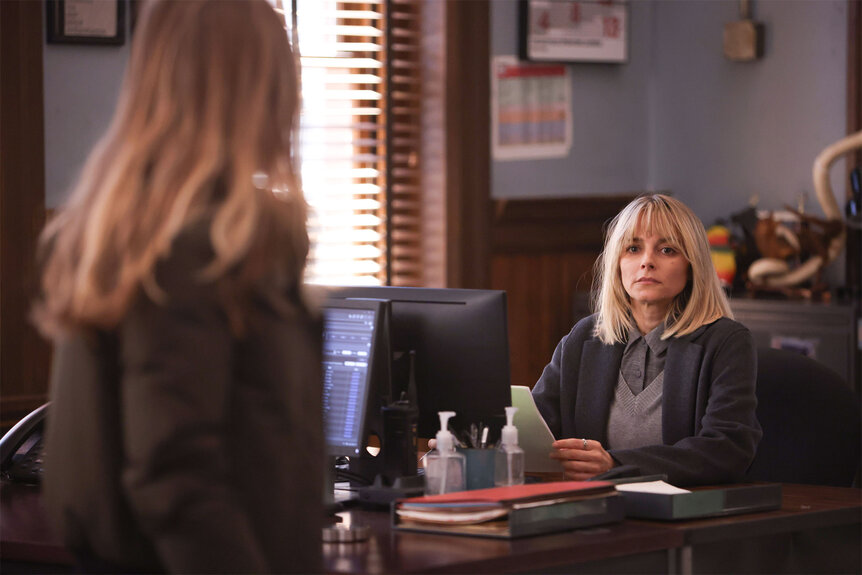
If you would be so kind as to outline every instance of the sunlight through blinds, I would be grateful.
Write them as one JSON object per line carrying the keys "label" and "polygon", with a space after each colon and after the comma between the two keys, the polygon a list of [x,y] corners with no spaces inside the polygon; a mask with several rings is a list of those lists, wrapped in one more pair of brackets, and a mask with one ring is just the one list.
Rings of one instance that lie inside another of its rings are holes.
{"label": "sunlight through blinds", "polygon": [[310,207],[309,228],[312,244],[307,273],[308,282],[329,285],[421,285],[419,187],[419,91],[418,32],[419,4],[414,0],[387,0],[355,2],[328,0],[276,0],[273,5],[284,14],[286,26],[300,56],[302,91],[299,156],[303,189]]}

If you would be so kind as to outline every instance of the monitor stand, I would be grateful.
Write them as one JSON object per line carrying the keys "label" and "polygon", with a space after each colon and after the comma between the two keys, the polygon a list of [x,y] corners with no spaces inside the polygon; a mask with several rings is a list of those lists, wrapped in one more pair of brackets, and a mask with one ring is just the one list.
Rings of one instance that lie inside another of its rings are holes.
{"label": "monitor stand", "polygon": [[381,475],[376,476],[372,485],[358,488],[360,505],[375,507],[389,506],[395,500],[424,495],[424,475],[418,475],[399,477],[390,483]]}

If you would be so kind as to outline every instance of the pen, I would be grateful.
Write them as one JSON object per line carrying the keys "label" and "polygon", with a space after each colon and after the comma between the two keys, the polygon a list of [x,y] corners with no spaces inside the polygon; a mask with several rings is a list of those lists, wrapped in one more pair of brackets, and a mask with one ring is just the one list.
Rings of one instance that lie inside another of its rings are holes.
{"label": "pen", "polygon": [[481,447],[482,449],[486,448],[489,429],[486,425],[482,431],[480,448]]}

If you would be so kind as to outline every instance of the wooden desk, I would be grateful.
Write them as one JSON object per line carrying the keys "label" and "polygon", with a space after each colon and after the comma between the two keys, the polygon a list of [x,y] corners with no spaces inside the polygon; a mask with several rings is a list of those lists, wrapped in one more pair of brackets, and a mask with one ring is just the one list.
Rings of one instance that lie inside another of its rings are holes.
{"label": "wooden desk", "polygon": [[727,517],[687,521],[663,524],[666,529],[681,532],[684,536],[684,544],[673,552],[675,556],[671,561],[679,573],[862,573],[862,490],[836,487],[784,484],[782,506],[780,510]]}
{"label": "wooden desk", "polygon": [[20,570],[16,566],[30,563],[45,564],[47,572],[73,572],[72,557],[57,541],[51,532],[41,502],[40,489],[36,487],[5,482],[0,482],[0,558],[3,564],[1,571],[5,573],[13,573]]}
{"label": "wooden desk", "polygon": [[540,572],[544,570],[579,565],[589,572],[625,571],[643,573],[668,573],[669,549],[679,548],[683,543],[683,534],[646,523],[625,522],[547,535],[508,540],[395,531],[391,529],[389,513],[369,511],[349,511],[342,514],[347,522],[371,526],[372,536],[365,542],[346,544],[324,544],[325,571],[336,573],[483,573]]}
{"label": "wooden desk", "polygon": [[348,521],[369,525],[373,534],[368,541],[356,544],[324,544],[326,571],[338,573],[391,573],[436,572],[473,573],[566,572],[611,573],[616,572],[659,573],[698,573],[861,572],[862,551],[859,526],[862,522],[862,491],[856,489],[784,484],[782,509],[775,511],[699,520],[672,522],[629,520],[617,524],[510,541],[392,531],[387,513],[352,511],[343,514]]}
{"label": "wooden desk", "polygon": [[[324,544],[325,571],[333,573],[414,573],[418,572],[493,573],[517,572],[662,573],[722,572],[726,573],[807,572],[862,572],[862,537],[862,491],[857,489],[794,485],[784,485],[782,509],[776,511],[671,523],[631,520],[605,526],[513,540],[502,540],[392,531],[388,513],[354,510],[342,514],[348,520],[369,525],[373,534],[367,541],[353,544]],[[70,557],[53,539],[47,527],[37,488],[4,483],[0,485],[0,554],[3,575],[18,572],[72,572]]]}

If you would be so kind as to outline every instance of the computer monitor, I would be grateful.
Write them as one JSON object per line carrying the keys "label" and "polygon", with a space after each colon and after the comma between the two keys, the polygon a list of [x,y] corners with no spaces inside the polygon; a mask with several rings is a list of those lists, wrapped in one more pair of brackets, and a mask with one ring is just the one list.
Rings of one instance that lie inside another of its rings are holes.
{"label": "computer monitor", "polygon": [[505,423],[505,407],[511,404],[506,297],[504,291],[430,288],[383,287],[349,287],[331,288],[330,301],[341,299],[345,301],[380,300],[390,303],[389,329],[391,350],[396,364],[392,371],[391,395],[395,400],[408,390],[407,359],[413,351],[416,402],[419,412],[417,431],[418,437],[434,437],[439,428],[438,411],[453,410],[457,415],[451,422],[454,429],[461,432],[468,430],[471,424],[488,426],[493,441]]}
{"label": "computer monitor", "polygon": [[388,366],[375,360],[381,352],[388,356],[388,342],[385,338],[386,303],[380,301],[342,300],[327,303],[322,311],[324,320],[322,366],[325,439],[329,454],[336,456],[358,456],[365,449],[368,432],[388,392]]}

